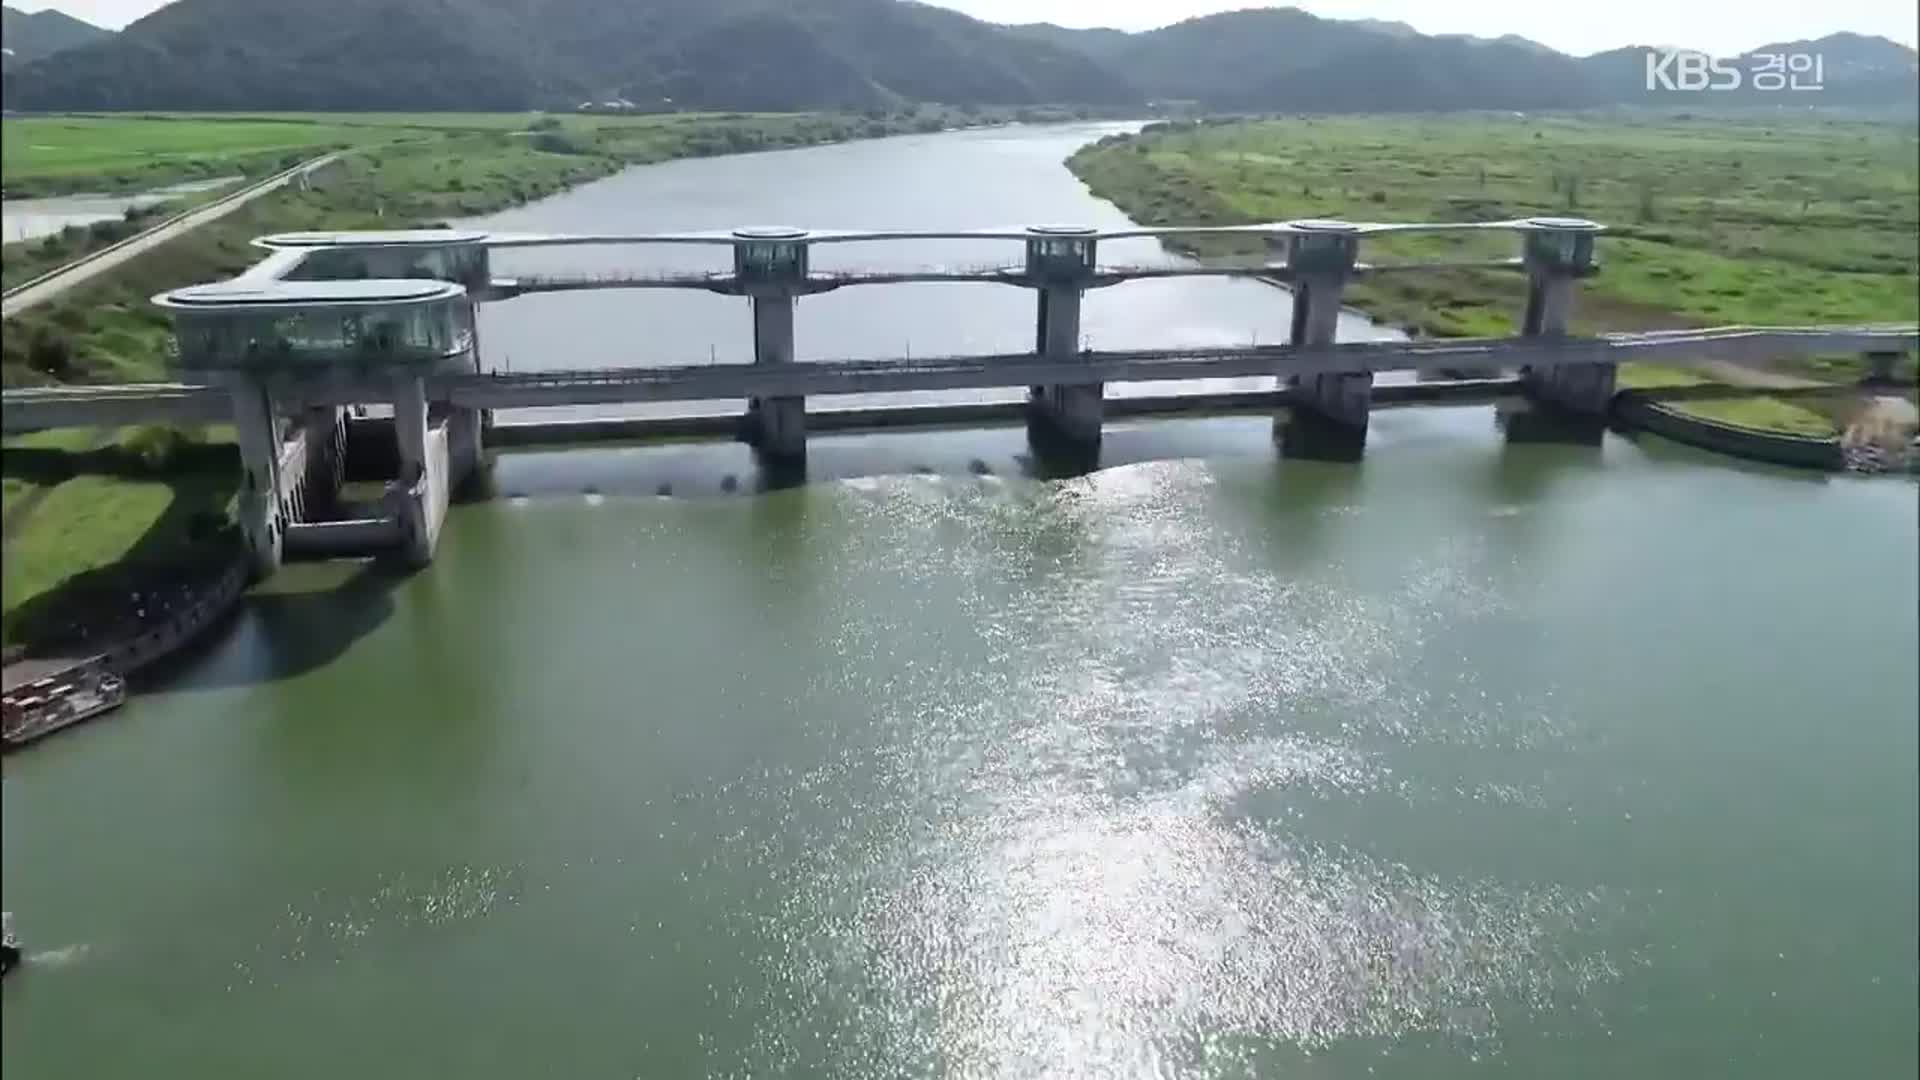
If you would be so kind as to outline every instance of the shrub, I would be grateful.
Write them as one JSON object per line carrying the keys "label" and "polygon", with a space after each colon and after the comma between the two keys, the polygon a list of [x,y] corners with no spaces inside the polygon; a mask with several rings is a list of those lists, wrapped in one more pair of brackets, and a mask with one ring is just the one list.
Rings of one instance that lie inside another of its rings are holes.
{"label": "shrub", "polygon": [[188,538],[195,542],[205,542],[218,538],[228,528],[228,519],[223,515],[210,510],[201,509],[194,512],[188,520],[186,528]]}
{"label": "shrub", "polygon": [[122,444],[126,451],[133,454],[143,468],[156,473],[165,471],[174,464],[182,452],[192,441],[179,429],[158,425],[146,425],[136,429],[123,440]]}
{"label": "shrub", "polygon": [[92,223],[88,228],[89,236],[94,243],[105,245],[119,241],[132,232],[125,220],[109,220]]}
{"label": "shrub", "polygon": [[63,335],[44,330],[36,333],[28,352],[28,365],[34,370],[62,380],[72,373],[73,351],[71,341]]}
{"label": "shrub", "polygon": [[558,131],[543,131],[535,136],[532,142],[534,149],[544,152],[559,154],[576,154],[587,153],[588,149],[572,136]]}

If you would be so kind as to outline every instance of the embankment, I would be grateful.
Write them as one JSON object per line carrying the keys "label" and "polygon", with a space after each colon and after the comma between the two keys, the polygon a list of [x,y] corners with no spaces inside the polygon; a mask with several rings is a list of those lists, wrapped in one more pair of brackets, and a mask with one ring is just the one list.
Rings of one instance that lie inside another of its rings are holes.
{"label": "embankment", "polygon": [[1736,425],[1687,413],[1630,389],[1617,395],[1612,406],[1615,419],[1625,426],[1657,434],[1688,445],[1751,460],[1809,469],[1839,470],[1843,464],[1840,440],[1836,437],[1824,438],[1788,434]]}

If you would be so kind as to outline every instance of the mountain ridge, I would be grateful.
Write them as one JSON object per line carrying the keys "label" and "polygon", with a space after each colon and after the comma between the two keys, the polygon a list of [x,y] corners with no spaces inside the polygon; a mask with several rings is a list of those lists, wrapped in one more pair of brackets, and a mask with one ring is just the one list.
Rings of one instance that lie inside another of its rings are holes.
{"label": "mountain ridge", "polygon": [[29,13],[0,4],[0,55],[7,66],[25,63],[71,48],[112,36],[113,32],[53,9]]}
{"label": "mountain ridge", "polygon": [[[620,98],[650,109],[876,109],[920,101],[957,105],[1077,104],[1123,106],[1178,99],[1221,110],[1314,112],[1573,108],[1684,100],[1704,106],[1769,100],[1750,85],[1731,95],[1647,88],[1645,49],[1620,49],[1576,58],[1519,36],[1426,35],[1400,22],[1325,19],[1295,8],[1256,8],[1206,15],[1140,33],[1034,24],[1002,26],[911,0],[327,0],[176,0],[115,34],[8,67],[3,91],[15,109],[342,110],[525,110]],[[1821,94],[1773,94],[1796,105],[1896,103],[1913,100],[1915,51],[1886,39],[1841,32],[1811,41],[1779,43],[1766,51],[1823,53],[1827,87]]]}

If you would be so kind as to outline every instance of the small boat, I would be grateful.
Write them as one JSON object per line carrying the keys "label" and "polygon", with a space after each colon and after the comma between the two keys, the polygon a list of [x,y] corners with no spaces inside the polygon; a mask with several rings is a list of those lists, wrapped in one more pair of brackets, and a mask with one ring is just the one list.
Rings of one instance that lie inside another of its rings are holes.
{"label": "small boat", "polygon": [[12,925],[12,916],[10,912],[0,913],[0,976],[10,971],[20,962],[21,952]]}
{"label": "small boat", "polygon": [[10,690],[0,701],[4,716],[0,718],[0,743],[11,749],[114,709],[124,703],[127,695],[123,677],[96,662],[89,662]]}

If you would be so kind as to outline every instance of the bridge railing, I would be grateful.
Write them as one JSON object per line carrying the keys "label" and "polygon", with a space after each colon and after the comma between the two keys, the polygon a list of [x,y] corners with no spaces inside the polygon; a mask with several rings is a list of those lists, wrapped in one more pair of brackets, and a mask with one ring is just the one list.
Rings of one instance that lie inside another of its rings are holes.
{"label": "bridge railing", "polygon": [[[468,285],[493,279],[524,292],[567,289],[673,287],[763,293],[784,284],[798,294],[851,284],[949,280],[992,282],[1036,287],[1100,288],[1133,279],[1192,275],[1265,276],[1288,282],[1309,274],[1336,272],[1344,276],[1460,269],[1510,270],[1559,263],[1578,274],[1592,272],[1591,241],[1604,227],[1580,219],[1532,218],[1490,222],[1356,222],[1304,220],[1239,225],[1096,228],[1073,226],[1028,226],[976,229],[882,230],[775,228],[622,234],[497,234],[435,230],[366,233],[302,234],[263,238],[257,243],[285,254],[390,253],[401,248],[418,257],[409,265],[432,266],[438,246],[466,253],[566,247],[724,247],[734,249],[733,271],[715,268],[651,268],[573,273],[539,271],[494,277],[489,270]],[[827,245],[910,243],[929,240],[1022,244],[1026,258],[1014,264],[999,260],[926,265],[814,266],[809,251]],[[1362,263],[1356,256],[1363,241],[1405,234],[1514,233],[1523,239],[1520,257]],[[1192,238],[1243,238],[1265,242],[1266,258],[1100,264],[1097,257],[1103,242]]]}

